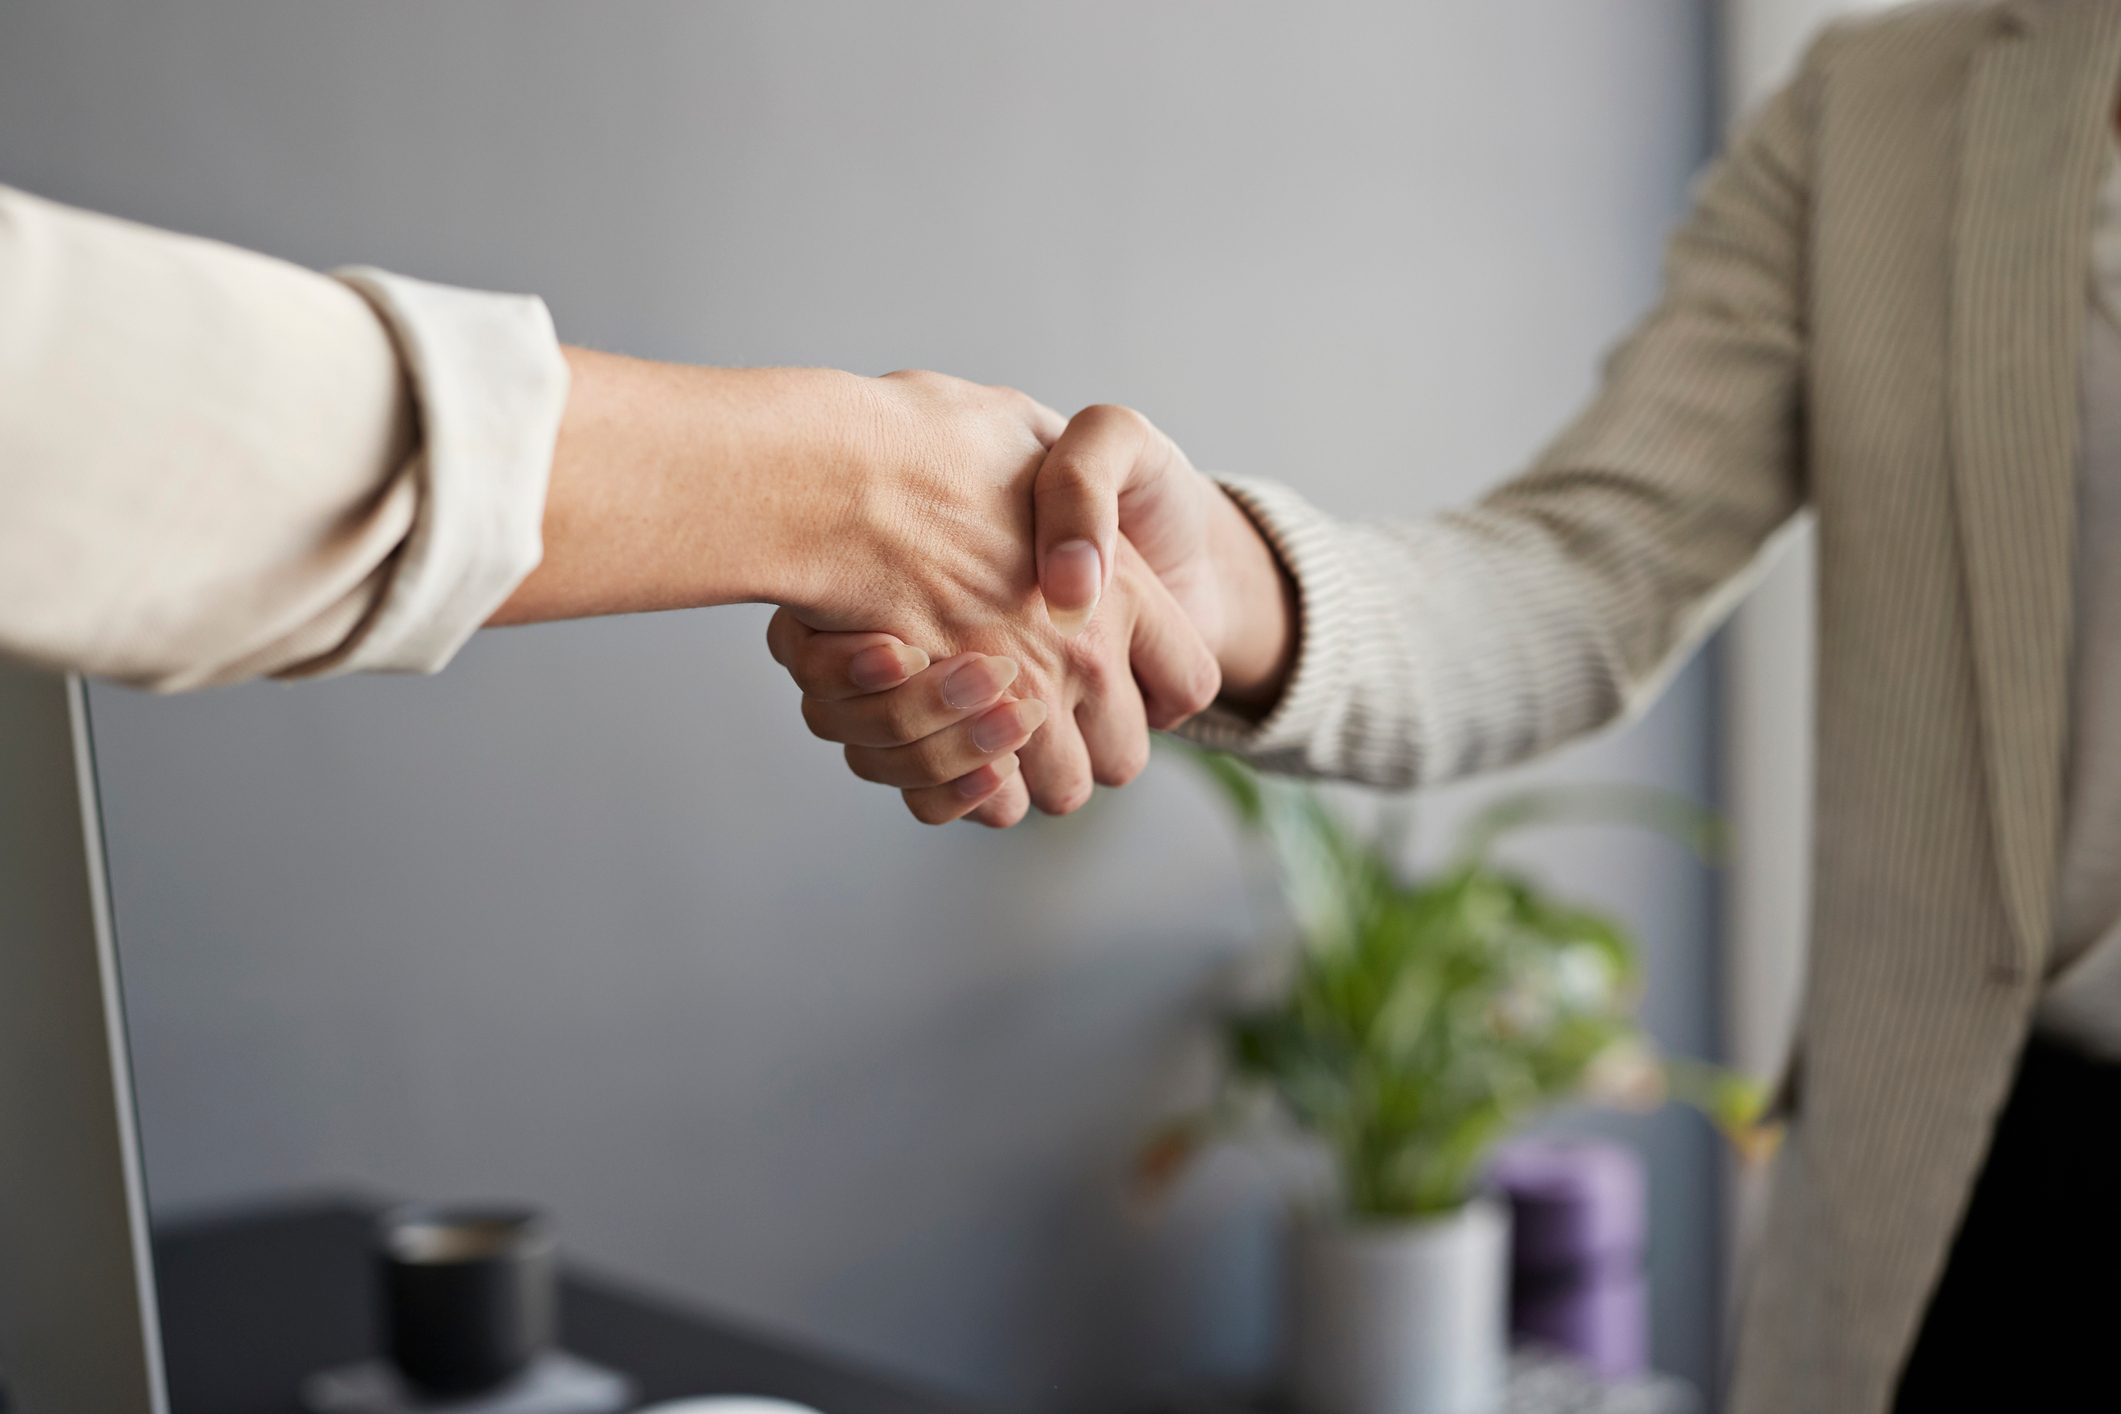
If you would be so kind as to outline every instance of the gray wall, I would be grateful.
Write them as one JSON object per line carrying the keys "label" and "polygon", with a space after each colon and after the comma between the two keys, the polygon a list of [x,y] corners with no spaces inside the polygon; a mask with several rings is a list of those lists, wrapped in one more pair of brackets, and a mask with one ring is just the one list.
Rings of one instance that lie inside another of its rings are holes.
{"label": "gray wall", "polygon": [[[552,1203],[577,1251],[650,1284],[957,1388],[1047,1409],[1111,1408],[1120,1392],[1190,1371],[1256,1369],[1271,1333],[1272,1191],[1257,1161],[1223,1155],[1158,1215],[1119,1202],[1123,1160],[1144,1126],[1199,1079],[1202,980],[1261,925],[1245,902],[1230,835],[1204,791],[1171,764],[1077,817],[1000,835],[923,831],[808,737],[759,642],[763,613],[738,610],[490,634],[439,679],[252,688],[175,701],[99,689],[95,701],[154,1196],[165,1211],[344,1179],[425,1194],[519,1191]],[[1517,465],[1590,385],[1597,351],[1651,295],[1659,242],[1710,131],[1706,8],[1689,0],[1484,0],[1484,4],[452,4],[12,0],[0,10],[0,181],[322,264],[363,260],[458,283],[541,291],[571,339],[684,360],[932,367],[1027,387],[1059,407],[1117,398],[1147,407],[1206,465],[1280,475],[1346,512],[1404,513],[1465,497]],[[1555,878],[1639,919],[1653,957],[1652,1019],[1679,1049],[1711,1043],[1713,885],[1681,858],[1635,839],[1572,833],[1539,847]],[[1626,1122],[1654,1158],[1659,1357],[1699,1377],[1714,1359],[1715,1151],[1695,1119]],[[1711,703],[1697,670],[1639,727],[1541,769],[1707,789]]]}

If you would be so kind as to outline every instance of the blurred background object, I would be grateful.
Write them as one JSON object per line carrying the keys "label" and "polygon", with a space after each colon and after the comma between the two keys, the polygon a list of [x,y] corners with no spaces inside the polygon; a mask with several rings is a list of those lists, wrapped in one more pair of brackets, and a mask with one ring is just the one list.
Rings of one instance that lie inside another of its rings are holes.
{"label": "blurred background object", "polygon": [[1510,1330],[1518,1341],[1567,1356],[1608,1378],[1642,1375],[1649,1367],[1649,1310],[1643,1246],[1648,1216],[1644,1176],[1639,1159],[1625,1147],[1595,1139],[1558,1140],[1533,1138],[1504,1145],[1490,1174],[1510,1205],[1513,1265],[1510,1296]]}
{"label": "blurred background object", "polygon": [[1660,1061],[1636,1020],[1641,960],[1627,924],[1550,892],[1502,858],[1502,845],[1532,827],[1592,823],[1650,827],[1709,857],[1720,847],[1715,819],[1682,797],[1621,787],[1532,790],[1494,802],[1467,823],[1447,860],[1428,877],[1410,878],[1400,854],[1414,816],[1406,801],[1388,802],[1374,832],[1352,825],[1312,787],[1260,775],[1234,757],[1194,752],[1247,829],[1270,849],[1295,937],[1263,951],[1220,1021],[1223,1072],[1207,1106],[1166,1126],[1145,1150],[1145,1173],[1168,1191],[1183,1159],[1231,1136],[1275,1140],[1307,1160],[1287,1236],[1289,1401],[1312,1414],[1488,1414],[1502,1405],[1509,1337],[1520,1331],[1613,1377],[1642,1374],[1647,1316],[1639,1272],[1644,1213],[1640,1170],[1626,1153],[1581,1144],[1522,1147],[1491,1172],[1498,1143],[1571,1100],[1654,1109],[1670,1097],[1688,1100],[1734,1134],[1758,1122],[1760,1087],[1696,1060]]}
{"label": "blurred background object", "polygon": [[[1199,783],[1166,768],[1076,817],[1002,835],[923,831],[809,738],[760,642],[764,613],[727,612],[489,634],[442,677],[156,700],[100,687],[93,695],[151,1192],[164,1216],[220,1211],[300,1189],[530,1193],[564,1216],[573,1249],[642,1285],[981,1399],[1033,1410],[1112,1409],[1145,1392],[1261,1373],[1276,1356],[1275,1184],[1239,1155],[1215,1159],[1154,1223],[1119,1200],[1134,1140],[1203,1083],[1202,983],[1256,932],[1224,821]],[[252,245],[316,266],[366,261],[446,281],[543,293],[569,338],[667,358],[935,368],[1024,387],[1060,408],[1113,398],[1145,408],[1207,467],[1274,474],[1344,512],[1413,512],[1457,502],[1514,470],[1592,385],[1599,351],[1653,295],[1661,239],[1716,131],[1717,24],[1706,0],[1491,0],[1474,6],[1071,3],[468,3],[290,7],[263,0],[13,0],[0,11],[0,179],[58,199]],[[1525,851],[1555,886],[1636,920],[1645,951],[1644,1024],[1672,1052],[1719,1054],[1718,896],[1688,859],[1568,831]],[[1648,1242],[1655,1363],[1708,1387],[1719,1365],[1722,1188],[1716,1140],[1677,1113],[1585,1122],[1640,1147],[1654,1200]],[[1717,735],[1712,674],[1696,664],[1643,723],[1496,785],[1438,793],[1428,815],[1442,826],[1522,780],[1622,779],[1715,799]]]}

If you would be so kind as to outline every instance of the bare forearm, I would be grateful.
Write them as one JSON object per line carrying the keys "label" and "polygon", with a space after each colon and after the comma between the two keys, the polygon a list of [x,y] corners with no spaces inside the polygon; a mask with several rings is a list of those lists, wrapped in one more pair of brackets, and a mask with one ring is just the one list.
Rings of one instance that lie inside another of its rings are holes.
{"label": "bare forearm", "polygon": [[543,523],[544,560],[493,617],[498,624],[744,602],[802,603],[813,597],[830,570],[823,553],[857,510],[865,449],[875,436],[874,402],[863,378],[824,369],[737,370],[664,364],[570,347],[571,390],[554,455]]}

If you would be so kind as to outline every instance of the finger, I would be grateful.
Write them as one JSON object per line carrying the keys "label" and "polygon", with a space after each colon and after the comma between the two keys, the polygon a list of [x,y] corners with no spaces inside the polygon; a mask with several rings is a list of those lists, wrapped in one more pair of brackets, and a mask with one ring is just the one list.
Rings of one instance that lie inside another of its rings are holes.
{"label": "finger", "polygon": [[1049,450],[1034,481],[1035,542],[1040,581],[1050,620],[1065,636],[1074,637],[1090,622],[1114,572],[1120,525],[1120,500],[1139,479],[1160,474],[1169,444],[1140,413],[1114,406],[1093,406],[1076,415]]}
{"label": "finger", "polygon": [[1035,399],[1025,395],[1029,420],[1034,434],[1042,445],[1050,449],[1065,431],[1067,419],[1053,409]]}
{"label": "finger", "polygon": [[799,620],[792,611],[784,607],[777,609],[769,620],[766,637],[769,651],[775,661],[785,667],[789,665],[802,644],[816,632]]}
{"label": "finger", "polygon": [[803,717],[813,733],[823,739],[852,746],[883,748],[908,746],[954,726],[999,702],[1020,671],[1014,659],[966,653],[933,665],[899,687],[887,691],[836,701],[807,695],[802,704]]}
{"label": "finger", "polygon": [[1090,755],[1090,778],[1103,786],[1122,786],[1140,774],[1150,760],[1150,724],[1141,705],[1141,693],[1122,663],[1075,703],[1075,729],[1082,732],[1082,743]]}
{"label": "finger", "polygon": [[1032,804],[1045,814],[1060,815],[1071,813],[1086,803],[1093,791],[1094,781],[1089,755],[1072,713],[1063,713],[1054,718],[1017,753],[1022,761],[1024,781]]}
{"label": "finger", "polygon": [[1219,664],[1188,616],[1157,577],[1138,562],[1129,546],[1123,546],[1122,559],[1137,604],[1129,651],[1132,670],[1149,726],[1169,731],[1211,705],[1221,690]]}
{"label": "finger", "polygon": [[1018,778],[1019,764],[1015,756],[1005,755],[981,766],[957,780],[938,785],[907,790],[903,793],[908,809],[923,823],[934,825],[946,824],[982,809],[1010,786]]}
{"label": "finger", "polygon": [[1047,704],[1034,699],[1005,702],[970,720],[907,745],[884,748],[849,746],[844,754],[851,770],[864,780],[902,789],[941,786],[966,775],[981,765],[1023,746],[1048,718]]}
{"label": "finger", "polygon": [[996,793],[981,803],[967,818],[984,826],[995,829],[1008,829],[1021,822],[1029,812],[1030,806],[1028,791],[1019,771],[1011,776]]}
{"label": "finger", "polygon": [[930,667],[929,654],[888,634],[857,632],[818,632],[788,616],[793,628],[774,632],[786,611],[779,612],[769,624],[769,646],[808,699],[831,702],[867,696],[899,687]]}

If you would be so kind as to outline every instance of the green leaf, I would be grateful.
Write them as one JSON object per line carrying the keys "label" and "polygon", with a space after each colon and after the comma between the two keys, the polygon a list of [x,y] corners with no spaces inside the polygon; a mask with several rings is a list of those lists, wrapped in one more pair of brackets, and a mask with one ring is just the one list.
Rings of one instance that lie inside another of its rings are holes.
{"label": "green leaf", "polygon": [[[1300,935],[1280,998],[1226,1018],[1223,1029],[1229,1080],[1319,1143],[1334,1161],[1347,1208],[1358,1215],[1403,1216],[1447,1210],[1466,1201],[1495,1142],[1527,1117],[1599,1083],[1611,1056],[1649,1051],[1635,1019],[1640,958],[1626,927],[1613,917],[1547,894],[1535,881],[1489,864],[1493,843],[1516,829],[1547,823],[1613,821],[1657,828],[1705,851],[1714,843],[1713,821],[1697,807],[1667,793],[1624,787],[1535,792],[1502,801],[1477,817],[1453,866],[1432,877],[1405,883],[1396,866],[1402,848],[1395,816],[1377,838],[1355,830],[1313,789],[1257,775],[1231,758],[1193,752],[1246,825],[1270,843],[1284,896]],[[1731,1128],[1758,1105],[1743,1081],[1704,1067],[1674,1071],[1670,1087]],[[1648,1091],[1664,1093],[1663,1068],[1649,1059]],[[1180,1147],[1169,1135],[1160,1157]]]}
{"label": "green leaf", "polygon": [[1720,862],[1724,843],[1722,826],[1715,814],[1684,796],[1654,788],[1622,784],[1543,789],[1504,797],[1477,814],[1460,834],[1460,859],[1475,861],[1485,859],[1499,839],[1523,829],[1546,825],[1596,823],[1631,825],[1663,834],[1693,851],[1703,862]]}
{"label": "green leaf", "polygon": [[1171,742],[1170,747],[1185,754],[1218,786],[1231,804],[1241,823],[1250,828],[1258,828],[1262,822],[1261,783],[1257,772],[1248,764],[1229,754],[1204,749],[1180,742]]}

